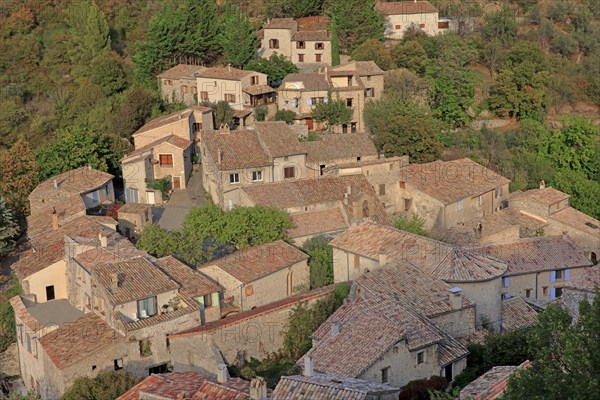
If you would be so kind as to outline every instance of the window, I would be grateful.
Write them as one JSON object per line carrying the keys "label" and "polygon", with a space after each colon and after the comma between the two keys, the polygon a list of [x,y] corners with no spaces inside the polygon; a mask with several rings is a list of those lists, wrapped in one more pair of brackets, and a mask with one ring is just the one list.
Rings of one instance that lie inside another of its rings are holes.
{"label": "window", "polygon": [[92,365],[92,371],[96,370],[97,368],[97,366],[96,365]]}
{"label": "window", "polygon": [[232,103],[234,103],[236,102],[236,98],[235,94],[224,94],[224,101]]}
{"label": "window", "polygon": [[379,184],[379,195],[385,195],[385,184]]}
{"label": "window", "polygon": [[123,359],[121,358],[114,360],[114,370],[117,371],[123,369]]}
{"label": "window", "polygon": [[526,289],[525,293],[525,297],[528,298],[532,297],[531,296],[532,289]]}
{"label": "window", "polygon": [[252,179],[254,182],[258,181],[262,181],[262,171],[253,171],[252,174]]}
{"label": "window", "polygon": [[400,30],[401,28],[401,24],[396,24],[395,27],[396,30]]}
{"label": "window", "polygon": [[194,133],[196,133],[202,130],[203,126],[204,125],[200,122],[194,122],[193,125],[193,129]]}
{"label": "window", "polygon": [[188,91],[188,86],[186,85],[182,85],[181,88],[181,92],[183,93],[187,93]]}
{"label": "window", "polygon": [[564,288],[555,288],[555,298],[558,298],[562,297],[563,289]]}
{"label": "window", "polygon": [[353,103],[353,99],[352,98],[348,98],[347,100],[346,98],[346,103],[347,107],[352,107]]}
{"label": "window", "polygon": [[555,273],[555,279],[558,280],[562,280],[563,278],[563,271],[561,270],[557,270]]}
{"label": "window", "polygon": [[399,184],[399,185],[401,189],[405,189],[406,187],[406,183],[404,181],[400,181]]}
{"label": "window", "polygon": [[360,162],[361,161],[361,157],[359,155],[356,159],[357,162]]}
{"label": "window", "polygon": [[323,50],[324,48],[324,43],[320,42],[316,42],[318,43],[315,43],[315,50]]}
{"label": "window", "polygon": [[229,175],[229,183],[232,184],[236,184],[240,183],[239,173],[232,173],[230,174]]}
{"label": "window", "polygon": [[274,49],[278,49],[279,47],[279,41],[276,39],[270,39],[269,42],[269,48]]}
{"label": "window", "polygon": [[356,133],[357,131],[357,124],[353,122],[352,124],[351,122],[351,133]]}
{"label": "window", "polygon": [[159,154],[159,163],[161,167],[173,167],[173,158],[171,154]]}
{"label": "window", "polygon": [[151,297],[136,301],[137,305],[138,315],[140,319],[152,316],[157,313],[157,304],[156,297]]}
{"label": "window", "polygon": [[207,307],[211,307],[212,305],[212,295],[210,294],[208,294],[203,296],[204,298],[204,306]]}
{"label": "window", "polygon": [[404,211],[409,211],[410,207],[410,199],[404,199]]}
{"label": "window", "polygon": [[546,296],[548,295],[548,287],[544,287],[542,288],[543,290],[543,295]]}
{"label": "window", "polygon": [[193,94],[197,94],[197,88],[193,86],[191,88],[191,93]]}
{"label": "window", "polygon": [[94,191],[90,194],[92,195],[92,200],[94,201],[98,201],[98,191]]}
{"label": "window", "polygon": [[253,291],[253,285],[247,285],[244,290],[246,297],[248,297],[252,296],[254,292]]}
{"label": "window", "polygon": [[348,126],[347,124],[343,124],[342,127],[342,132],[344,133],[348,133]]}
{"label": "window", "polygon": [[366,98],[373,97],[374,97],[374,88],[367,88],[365,91],[365,96]]}
{"label": "window", "polygon": [[320,54],[316,54],[315,57],[315,61],[317,62],[321,62],[322,60],[322,55]]}
{"label": "window", "polygon": [[293,179],[295,176],[295,168],[293,167],[285,167],[284,170],[284,178],[287,179]]}
{"label": "window", "polygon": [[463,200],[459,200],[456,204],[457,211],[462,211],[463,209]]}
{"label": "window", "polygon": [[298,108],[298,98],[295,98],[291,99],[291,107],[294,108]]}
{"label": "window", "polygon": [[163,374],[165,373],[172,372],[172,368],[169,368],[168,362],[157,366],[152,367],[148,369],[149,373],[149,375],[156,374]]}
{"label": "window", "polygon": [[55,293],[54,286],[52,285],[50,286],[46,286],[46,297],[47,301],[54,300],[55,298]]}
{"label": "window", "polygon": [[383,383],[387,383],[389,379],[389,371],[390,367],[386,367],[381,370],[381,382]]}
{"label": "window", "polygon": [[417,353],[417,364],[421,364],[424,363],[425,353],[426,352],[422,351]]}
{"label": "window", "polygon": [[424,23],[420,23],[419,26],[421,28],[425,28],[425,24]]}
{"label": "window", "polygon": [[305,42],[303,41],[297,41],[296,44],[296,48],[299,49],[305,49]]}
{"label": "window", "polygon": [[449,27],[449,21],[438,21],[438,29],[448,29]]}
{"label": "window", "polygon": [[495,193],[495,197],[497,198],[501,196],[502,196],[503,191],[501,187],[497,188],[496,187]]}
{"label": "window", "polygon": [[503,277],[502,280],[503,287],[505,288],[509,287],[509,278],[507,277]]}
{"label": "window", "polygon": [[27,332],[26,337],[26,344],[27,350],[30,354],[32,352],[32,348],[31,337]]}
{"label": "window", "polygon": [[298,54],[298,62],[304,62],[304,54]]}
{"label": "window", "polygon": [[169,350],[170,348],[170,339],[168,335],[170,334],[165,334],[165,339],[166,349]]}
{"label": "window", "polygon": [[200,94],[200,99],[203,101],[207,101],[209,100],[208,93],[207,91],[201,91]]}
{"label": "window", "polygon": [[259,80],[258,76],[252,76],[251,79],[251,85],[257,85],[259,84]]}
{"label": "window", "polygon": [[360,265],[360,256],[355,254],[354,256],[353,263],[355,269],[358,269]]}
{"label": "window", "polygon": [[325,164],[321,164],[320,166],[319,164],[319,172],[320,176],[323,176],[324,175],[324,171],[326,166]]}

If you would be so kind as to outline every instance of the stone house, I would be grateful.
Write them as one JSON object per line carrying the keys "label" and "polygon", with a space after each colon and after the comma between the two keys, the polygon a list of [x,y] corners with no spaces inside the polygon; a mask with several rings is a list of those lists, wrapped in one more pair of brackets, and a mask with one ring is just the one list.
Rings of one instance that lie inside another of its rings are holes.
{"label": "stone house", "polygon": [[348,400],[397,400],[399,397],[400,389],[386,384],[375,383],[333,374],[318,374],[307,372],[305,367],[305,375],[286,376],[282,376],[275,389],[270,400],[286,400],[290,399],[301,400],[312,400],[321,398],[325,399]]}
{"label": "stone house", "polygon": [[307,66],[312,64],[321,65],[331,65],[332,61],[331,34],[329,30],[329,18],[325,16],[313,16],[294,19],[290,18],[276,18],[270,19],[257,34],[260,40],[260,45],[258,52],[260,57],[268,59],[273,55],[283,55],[297,66]]}
{"label": "stone house", "polygon": [[198,132],[203,129],[213,129],[214,125],[213,110],[207,107],[195,106],[187,109],[154,119],[143,126],[133,135],[135,149],[129,153],[121,160],[125,190],[125,201],[133,203],[162,204],[162,192],[154,187],[149,186],[149,182],[167,179],[172,190],[185,189],[192,172],[192,163],[196,150],[194,145]]}
{"label": "stone house", "polygon": [[271,303],[310,289],[308,265],[307,266],[308,255],[283,241],[279,240],[275,242],[260,245],[235,252],[229,255],[207,263],[199,267],[200,271],[213,279],[225,288],[225,301],[240,311],[245,311]]}
{"label": "stone house", "polygon": [[130,239],[138,239],[145,227],[153,222],[152,209],[150,205],[146,204],[127,203],[118,209],[118,231],[124,236]]}
{"label": "stone house", "polygon": [[402,168],[399,183],[403,205],[401,213],[409,217],[416,215],[424,219],[426,228],[445,229],[458,225],[463,225],[496,212],[507,206],[506,199],[509,193],[509,180],[467,158],[450,161],[437,161],[421,164],[410,164]]}
{"label": "stone house", "polygon": [[229,67],[218,67],[208,68],[196,73],[197,85],[200,102],[207,101],[213,103],[224,101],[228,103],[234,111],[234,125],[244,127],[252,124],[255,120],[253,114],[254,107],[265,106],[274,112],[275,107],[275,90],[268,85],[266,74],[248,70],[241,70]]}
{"label": "stone house", "polygon": [[293,227],[286,232],[288,237],[293,240],[295,245],[301,245],[310,238],[318,235],[333,234],[339,233],[351,226],[366,220],[387,224],[391,223],[374,191],[364,176],[360,175],[337,177],[323,177],[316,179],[305,179],[239,187],[239,191],[230,193],[235,196],[232,201],[236,204],[249,207],[256,205],[268,206],[286,210],[290,215]]}
{"label": "stone house", "polygon": [[385,28],[384,38],[398,40],[402,39],[406,30],[413,25],[425,32],[430,37],[449,30],[449,20],[440,20],[438,11],[435,6],[428,1],[400,1],[398,2],[378,2],[375,7],[384,20]]}
{"label": "stone house", "polygon": [[312,334],[312,348],[303,357],[305,364],[311,364],[315,372],[336,374],[371,382],[388,384],[397,387],[401,387],[414,380],[428,378],[433,375],[444,376],[450,381],[465,368],[468,351],[464,346],[435,326],[431,321],[400,302],[390,297],[377,297],[362,294],[351,297]]}
{"label": "stone house", "polygon": [[199,101],[196,78],[196,74],[206,69],[204,66],[184,64],[179,64],[157,75],[160,84],[162,99],[168,103],[183,103],[189,106],[199,105]]}
{"label": "stone house", "polygon": [[290,110],[296,114],[295,123],[307,125],[309,130],[325,130],[326,126],[313,120],[311,113],[317,104],[328,101],[328,91],[331,90],[333,100],[343,100],[347,106],[353,110],[353,115],[350,123],[340,126],[332,127],[335,132],[348,133],[363,132],[365,128],[363,116],[365,102],[380,99],[383,93],[384,82],[383,76],[384,72],[372,61],[360,61],[332,68],[324,68],[312,73],[307,72],[290,74],[284,78],[281,85],[278,89],[278,104],[279,110]]}
{"label": "stone house", "polygon": [[582,274],[569,283],[564,287],[561,299],[561,304],[566,308],[576,321],[579,319],[579,305],[581,301],[586,301],[591,304],[594,300],[596,295],[596,291],[600,288],[600,266],[595,266],[590,268],[589,268]]}
{"label": "stone house", "polygon": [[508,267],[502,278],[501,298],[514,297],[519,297],[546,302],[562,297],[564,287],[568,286],[570,281],[581,277],[592,264],[583,251],[568,235],[557,236],[526,238],[510,244],[489,245],[480,249],[482,253],[500,260]]}

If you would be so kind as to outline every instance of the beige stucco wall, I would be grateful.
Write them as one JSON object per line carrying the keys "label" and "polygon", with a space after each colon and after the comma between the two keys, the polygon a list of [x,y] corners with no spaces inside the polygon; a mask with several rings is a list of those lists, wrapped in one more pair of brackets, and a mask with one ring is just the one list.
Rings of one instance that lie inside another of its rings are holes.
{"label": "beige stucco wall", "polygon": [[441,201],[437,200],[422,192],[407,182],[404,189],[400,188],[400,196],[399,202],[400,210],[404,213],[404,199],[411,199],[410,209],[406,213],[408,217],[416,215],[424,219],[424,225],[426,229],[430,229],[434,227],[445,227],[444,218],[444,205]]}
{"label": "beige stucco wall", "polygon": [[172,154],[173,166],[162,166],[158,163],[153,166],[153,174],[156,179],[161,179],[168,176],[175,177],[180,177],[181,189],[185,189],[191,173],[192,167],[192,163],[191,146],[184,150],[165,142],[156,146],[153,151],[154,157],[158,160],[160,154]]}
{"label": "beige stucco wall", "polygon": [[[570,268],[570,281],[565,281],[563,272],[563,279],[557,279],[556,282],[550,282],[551,271],[509,276],[508,287],[500,289],[502,294],[507,293],[511,295],[511,297],[526,297],[526,290],[531,289],[531,298],[547,301],[550,301],[550,288],[561,288],[567,286],[574,280],[580,277],[588,267],[582,267],[578,268]],[[544,287],[548,291],[544,294]]]}
{"label": "beige stucco wall", "polygon": [[[335,247],[333,247],[334,278],[334,282],[337,283],[353,280],[360,276],[368,270],[373,271],[379,267],[379,264],[377,260],[370,259]],[[358,258],[358,267],[355,267],[355,258]]]}
{"label": "beige stucco wall", "polygon": [[194,89],[196,89],[196,80],[193,78],[170,79],[160,78],[162,99],[169,103],[183,103],[190,106],[198,104],[198,96]]}
{"label": "beige stucco wall", "polygon": [[22,285],[24,288],[28,288],[25,294],[30,294],[34,295],[38,303],[42,303],[48,301],[46,297],[46,286],[54,286],[55,299],[63,299],[67,298],[66,269],[66,264],[64,259],[62,259],[31,275],[23,280]]}
{"label": "beige stucco wall", "polygon": [[450,283],[450,285],[458,287],[462,289],[462,293],[476,303],[476,321],[478,327],[484,322],[488,322],[494,330],[499,331],[501,324],[501,291],[502,279],[499,277],[491,280],[482,282],[456,283]]}
{"label": "beige stucco wall", "polygon": [[153,168],[151,162],[150,163],[152,152],[148,151],[136,158],[121,164],[123,173],[124,187],[127,188],[137,189],[139,193],[139,203],[145,203],[146,201],[145,192],[147,188],[145,179],[154,179]]}
{"label": "beige stucco wall", "polygon": [[[417,25],[424,24],[425,26],[421,28],[425,33],[431,36],[438,34],[438,12],[433,13],[404,14],[398,15],[388,15],[384,16],[385,32],[385,37],[389,39],[402,39],[403,36],[407,28],[413,23]],[[395,29],[398,24],[400,29]]]}
{"label": "beige stucco wall", "polygon": [[[261,45],[257,53],[263,58],[269,59],[272,54],[283,55],[293,62],[297,61],[292,58],[292,36],[295,34],[296,30],[284,29],[264,29],[264,37],[261,41]],[[277,39],[279,42],[279,48],[269,48],[269,41],[272,39]]]}
{"label": "beige stucco wall", "polygon": [[267,75],[259,72],[255,72],[244,77],[240,80],[219,79],[200,77],[196,78],[199,95],[203,92],[207,92],[208,97],[208,101],[215,103],[219,101],[225,101],[225,94],[230,94],[235,95],[235,102],[229,102],[229,105],[236,110],[243,110],[245,106],[250,106],[250,96],[242,91],[251,85],[252,77],[258,77],[258,85],[267,85]]}

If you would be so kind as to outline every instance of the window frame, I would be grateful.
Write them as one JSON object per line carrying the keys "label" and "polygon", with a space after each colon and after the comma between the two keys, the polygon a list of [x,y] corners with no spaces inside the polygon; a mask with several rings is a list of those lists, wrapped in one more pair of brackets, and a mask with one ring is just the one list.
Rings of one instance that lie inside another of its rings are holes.
{"label": "window frame", "polygon": [[236,94],[228,93],[224,93],[223,98],[224,96],[224,101],[230,103],[236,103]]}
{"label": "window frame", "polygon": [[256,171],[252,171],[252,181],[255,182],[259,182],[263,180],[262,172],[264,171],[260,170],[254,170]]}
{"label": "window frame", "polygon": [[305,49],[306,47],[306,42],[302,40],[298,40],[300,41],[296,41],[296,49]]}
{"label": "window frame", "polygon": [[417,365],[422,364],[425,362],[425,351],[419,351],[418,353],[417,351],[416,357]]}
{"label": "window frame", "polygon": [[279,40],[277,39],[269,39],[269,48],[272,49],[279,49]]}
{"label": "window frame", "polygon": [[[144,318],[148,318],[154,316],[158,314],[158,306],[157,297],[155,296],[150,296],[136,301],[137,312],[138,314],[138,319],[142,319],[141,315],[141,311],[144,310],[146,311],[146,317]],[[153,308],[154,313],[150,313],[151,308],[143,308],[144,304],[143,303],[147,301],[149,300],[153,303],[154,309]]]}
{"label": "window frame", "polygon": [[[173,168],[173,154],[169,153],[160,153],[158,154],[159,162],[159,166],[162,168]],[[167,162],[163,162],[163,157],[167,159],[165,160],[170,160],[170,163]]]}
{"label": "window frame", "polygon": [[[296,175],[296,168],[293,166],[287,166],[283,168],[284,178],[285,179],[295,179]],[[288,173],[288,171],[291,171],[291,174]]]}
{"label": "window frame", "polygon": [[390,368],[389,366],[381,369],[381,383],[385,383],[389,382],[389,374]]}
{"label": "window frame", "polygon": [[298,62],[304,62],[304,53],[299,53],[298,56]]}
{"label": "window frame", "polygon": [[318,53],[319,54],[315,54],[315,62],[322,62],[322,54]]}
{"label": "window frame", "polygon": [[230,173],[229,176],[229,183],[230,185],[239,184],[240,182],[240,174],[238,173]]}

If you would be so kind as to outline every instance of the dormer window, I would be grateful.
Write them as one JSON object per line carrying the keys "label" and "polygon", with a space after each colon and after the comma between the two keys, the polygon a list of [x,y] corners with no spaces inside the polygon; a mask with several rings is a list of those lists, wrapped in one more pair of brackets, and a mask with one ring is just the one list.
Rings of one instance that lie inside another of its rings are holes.
{"label": "dormer window", "polygon": [[297,41],[296,44],[296,48],[299,49],[305,49],[305,42],[303,41]]}
{"label": "dormer window", "polygon": [[143,319],[157,314],[157,301],[155,296],[139,300],[137,302],[138,318]]}

